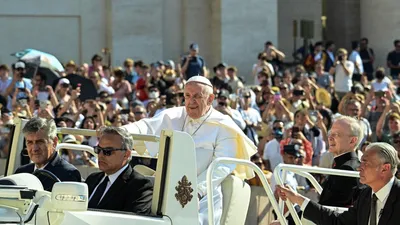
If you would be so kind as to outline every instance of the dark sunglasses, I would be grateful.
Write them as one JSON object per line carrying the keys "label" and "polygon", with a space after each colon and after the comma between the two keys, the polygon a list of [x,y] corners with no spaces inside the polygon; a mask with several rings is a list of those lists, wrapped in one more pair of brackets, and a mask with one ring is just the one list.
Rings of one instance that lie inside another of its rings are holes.
{"label": "dark sunglasses", "polygon": [[138,111],[133,113],[136,115],[140,115],[145,113],[144,112]]}
{"label": "dark sunglasses", "polygon": [[26,69],[22,68],[17,68],[16,71],[24,71]]}
{"label": "dark sunglasses", "polygon": [[116,148],[108,147],[103,148],[99,146],[95,146],[94,149],[94,151],[96,154],[100,154],[100,152],[104,152],[102,153],[106,156],[110,156],[111,155],[113,151],[126,151],[126,149],[120,149]]}

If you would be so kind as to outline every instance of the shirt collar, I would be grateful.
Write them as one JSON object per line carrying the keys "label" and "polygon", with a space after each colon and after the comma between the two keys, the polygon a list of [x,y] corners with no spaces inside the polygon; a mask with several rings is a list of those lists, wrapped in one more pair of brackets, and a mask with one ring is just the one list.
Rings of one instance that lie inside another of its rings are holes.
{"label": "shirt collar", "polygon": [[34,164],[34,171],[38,170],[39,169],[40,170],[45,168],[48,164],[50,162],[46,163],[43,167],[39,168],[36,166],[36,164]]}
{"label": "shirt collar", "polygon": [[334,156],[334,160],[336,164],[336,166],[339,166],[343,164],[352,158],[358,158],[356,152],[352,151],[348,152],[346,152],[339,155],[335,157]]}
{"label": "shirt collar", "polygon": [[[385,202],[385,201],[389,195],[392,187],[393,186],[395,177],[393,176],[388,183],[377,192],[375,193],[377,197],[381,202]],[[373,190],[371,195],[374,194]]]}
{"label": "shirt collar", "polygon": [[109,179],[111,185],[113,184],[123,171],[125,171],[125,170],[129,165],[129,163],[126,164],[126,165],[119,170],[113,174],[109,175],[107,175]]}

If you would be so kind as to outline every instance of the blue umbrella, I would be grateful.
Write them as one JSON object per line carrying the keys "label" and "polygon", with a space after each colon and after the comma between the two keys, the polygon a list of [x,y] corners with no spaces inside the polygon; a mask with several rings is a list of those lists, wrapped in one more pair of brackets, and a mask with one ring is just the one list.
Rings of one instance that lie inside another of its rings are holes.
{"label": "blue umbrella", "polygon": [[54,56],[48,53],[33,49],[27,49],[11,54],[14,56],[23,61],[29,62],[30,61],[35,61],[38,57],[40,61],[39,67],[46,68],[51,70],[60,72],[64,72],[64,70],[63,66],[58,59]]}

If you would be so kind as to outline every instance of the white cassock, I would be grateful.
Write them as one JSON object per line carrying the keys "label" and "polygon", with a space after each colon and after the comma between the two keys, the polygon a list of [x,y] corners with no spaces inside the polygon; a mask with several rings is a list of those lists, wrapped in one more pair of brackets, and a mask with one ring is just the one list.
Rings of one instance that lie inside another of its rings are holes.
{"label": "white cassock", "polygon": [[[142,134],[160,135],[161,131],[165,129],[170,129],[187,132],[191,135],[194,140],[196,149],[197,173],[197,192],[204,197],[200,200],[199,219],[202,225],[208,224],[208,217],[206,175],[208,167],[215,158],[220,157],[229,157],[249,160],[251,156],[256,153],[256,147],[251,141],[234,122],[231,118],[211,108],[205,115],[198,119],[192,119],[187,116],[185,107],[175,107],[163,111],[155,117],[143,119],[137,122],[123,126],[131,133]],[[242,166],[237,166],[226,164],[219,164],[214,171],[212,181],[215,189],[213,198],[214,204],[214,221],[219,224],[222,213],[222,193],[220,184],[227,176],[233,172],[239,177],[243,179],[253,178],[254,174],[252,170]],[[151,149],[151,145],[146,145],[147,149],[151,155],[155,155],[157,150]]]}

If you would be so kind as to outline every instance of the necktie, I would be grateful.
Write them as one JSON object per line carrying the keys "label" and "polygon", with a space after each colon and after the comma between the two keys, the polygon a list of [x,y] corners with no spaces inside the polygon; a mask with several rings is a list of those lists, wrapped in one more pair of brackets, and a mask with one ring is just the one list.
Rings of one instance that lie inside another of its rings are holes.
{"label": "necktie", "polygon": [[109,180],[108,176],[106,176],[101,184],[97,187],[96,191],[92,197],[89,202],[89,208],[96,208],[99,203],[101,198],[106,190],[107,184]]}
{"label": "necktie", "polygon": [[377,215],[376,210],[377,197],[374,193],[373,195],[371,204],[370,217],[370,225],[377,225],[377,217],[376,219]]}

